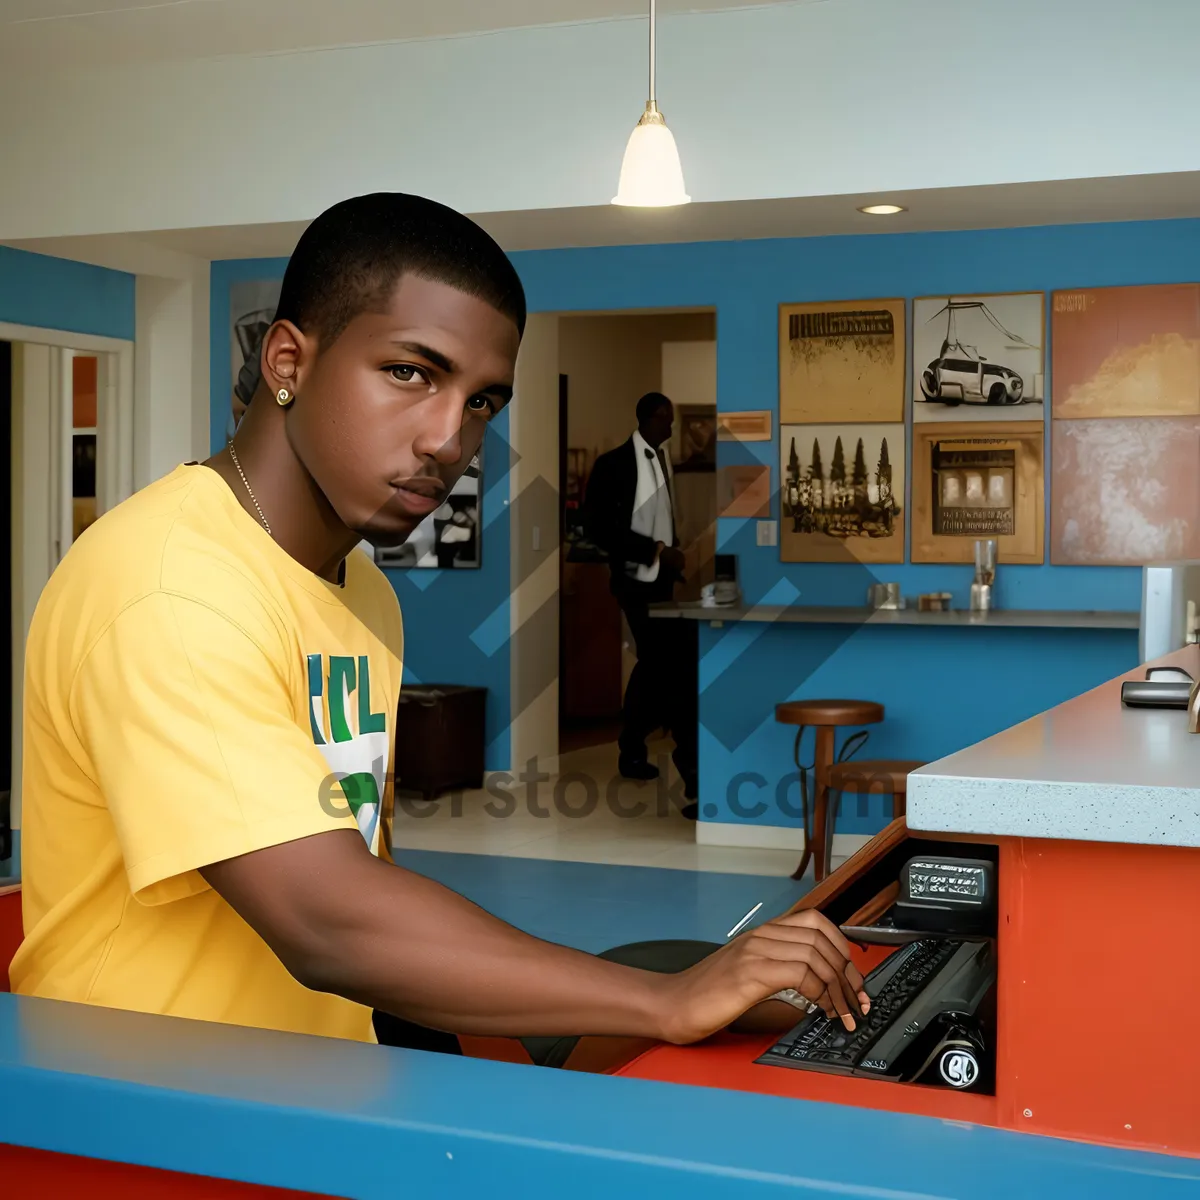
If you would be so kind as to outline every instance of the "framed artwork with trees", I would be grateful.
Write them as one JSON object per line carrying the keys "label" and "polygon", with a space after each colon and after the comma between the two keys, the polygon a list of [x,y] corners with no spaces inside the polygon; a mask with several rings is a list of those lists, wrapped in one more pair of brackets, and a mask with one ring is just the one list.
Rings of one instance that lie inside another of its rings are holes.
{"label": "framed artwork with trees", "polygon": [[781,425],[781,505],[780,554],[783,562],[836,562],[899,563],[904,561],[905,538],[904,486],[905,440],[903,424],[832,425]]}

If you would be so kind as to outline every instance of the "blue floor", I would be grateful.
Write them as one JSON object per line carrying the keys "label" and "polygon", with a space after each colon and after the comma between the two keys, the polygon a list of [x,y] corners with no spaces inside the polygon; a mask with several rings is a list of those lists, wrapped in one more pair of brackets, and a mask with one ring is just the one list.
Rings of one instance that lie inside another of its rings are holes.
{"label": "blue floor", "polygon": [[757,924],[787,910],[811,887],[811,875],[801,883],[783,878],[422,851],[402,851],[396,856],[400,865],[442,883],[503,920],[539,938],[594,953],[627,943],[657,939],[689,939],[722,942],[731,928],[760,900],[764,903],[751,924]]}

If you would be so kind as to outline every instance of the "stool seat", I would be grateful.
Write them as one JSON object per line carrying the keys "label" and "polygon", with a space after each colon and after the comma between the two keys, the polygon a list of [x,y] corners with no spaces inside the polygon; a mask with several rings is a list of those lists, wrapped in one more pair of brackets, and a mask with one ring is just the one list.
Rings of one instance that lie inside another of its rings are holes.
{"label": "stool seat", "polygon": [[876,791],[882,794],[906,795],[908,774],[927,764],[913,760],[849,760],[832,765],[829,776],[829,786],[835,790],[857,794]]}
{"label": "stool seat", "polygon": [[[907,777],[910,773],[927,764],[913,760],[849,760],[834,764],[829,773],[829,791],[840,794],[849,793],[860,796],[874,793],[892,796],[892,819],[906,816]],[[828,821],[829,839],[831,844],[834,819]],[[833,810],[836,815],[836,804]]]}
{"label": "stool seat", "polygon": [[884,718],[884,707],[879,703],[860,700],[828,699],[787,701],[776,705],[776,721],[787,725],[841,727],[881,723]]}
{"label": "stool seat", "polygon": [[[794,756],[804,798],[804,820],[805,848],[800,863],[791,878],[798,879],[803,876],[809,861],[815,859],[815,876],[817,883],[824,879],[829,866],[827,844],[829,772],[836,759],[836,729],[880,723],[884,718],[884,705],[871,701],[843,699],[799,699],[776,704],[776,722],[797,727]],[[805,732],[808,727],[814,728],[816,745],[812,769],[801,765],[800,750]],[[809,834],[807,790],[807,772],[813,770],[814,780],[813,811],[813,833]],[[842,747],[843,755],[858,748],[869,736],[864,729],[849,738]]]}

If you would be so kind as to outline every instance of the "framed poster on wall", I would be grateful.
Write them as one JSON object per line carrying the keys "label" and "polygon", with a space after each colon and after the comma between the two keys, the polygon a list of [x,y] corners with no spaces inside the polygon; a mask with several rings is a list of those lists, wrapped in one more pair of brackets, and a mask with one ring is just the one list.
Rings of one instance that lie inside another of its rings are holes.
{"label": "framed poster on wall", "polygon": [[377,565],[386,569],[453,569],[478,568],[481,564],[481,521],[480,516],[483,450],[482,446],[440,507],[422,521],[403,544],[397,547],[375,548],[374,557]]}
{"label": "framed poster on wall", "polygon": [[816,424],[897,423],[904,421],[905,381],[905,303],[903,299],[821,302],[781,305],[779,310],[780,424],[812,423]]}
{"label": "framed poster on wall", "polygon": [[674,466],[675,472],[716,471],[717,415],[715,407],[706,405],[680,405],[677,410],[677,418],[680,428],[680,459]]}
{"label": "framed poster on wall", "polygon": [[844,562],[899,563],[904,561],[904,426],[900,424],[866,424],[858,425],[781,425],[781,492],[780,557],[782,562]]}
{"label": "framed poster on wall", "polygon": [[1153,562],[1200,559],[1200,416],[1054,421],[1052,433],[1051,563],[1066,565],[1142,565]]}
{"label": "framed poster on wall", "polygon": [[1053,418],[1060,420],[1200,415],[1200,283],[1056,291],[1052,295]]}
{"label": "framed poster on wall", "polygon": [[1051,562],[1076,565],[1139,565],[1147,562],[1200,557],[1200,283],[1061,290],[1051,295],[1054,381],[1051,476]]}
{"label": "framed poster on wall", "polygon": [[1038,422],[988,424],[972,422],[936,425],[924,424],[914,427],[912,504],[913,516],[911,559],[914,563],[973,563],[975,539],[996,538],[1000,563],[1031,564],[1044,562],[1044,423]]}
{"label": "framed poster on wall", "polygon": [[279,298],[282,279],[237,281],[230,286],[230,327],[231,399],[226,431],[227,438],[232,436],[237,421],[252,397],[254,375],[251,368],[259,353],[263,336],[273,321]]}
{"label": "framed poster on wall", "polygon": [[913,303],[913,422],[1044,420],[1044,294],[1032,293],[917,298]]}

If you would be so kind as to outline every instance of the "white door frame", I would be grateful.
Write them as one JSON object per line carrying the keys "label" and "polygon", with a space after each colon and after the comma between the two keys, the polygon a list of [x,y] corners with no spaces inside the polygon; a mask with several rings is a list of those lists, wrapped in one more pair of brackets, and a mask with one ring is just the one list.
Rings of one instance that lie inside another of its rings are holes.
{"label": "white door frame", "polygon": [[94,354],[99,358],[97,406],[97,511],[103,513],[133,492],[133,379],[134,345],[132,341],[0,322],[0,339],[13,344],[11,528],[13,711],[12,774],[12,824],[19,829],[20,801],[21,723],[25,641],[37,599],[70,541],[71,506],[67,499],[71,479],[63,479],[67,460],[62,442],[70,436],[71,360],[75,353]]}
{"label": "white door frame", "polygon": [[[98,513],[114,506],[133,492],[133,455],[134,342],[127,340],[0,322],[0,342],[45,346],[60,350],[95,355],[99,358],[98,387],[98,427],[108,431],[108,436],[98,437],[97,488]],[[56,394],[65,394],[66,381],[58,379],[64,369],[61,364],[54,368]],[[18,397],[14,394],[13,402],[15,419]]]}
{"label": "white door frame", "polygon": [[529,766],[551,775],[558,773],[559,548],[557,544],[559,523],[558,314],[536,313],[528,316],[517,365],[509,428],[514,463],[509,475],[510,575],[510,770],[519,777]]}

